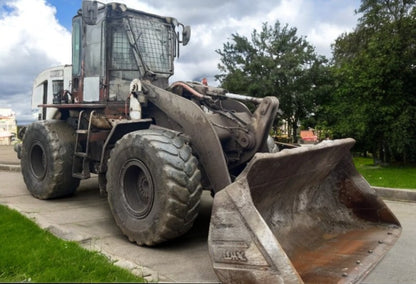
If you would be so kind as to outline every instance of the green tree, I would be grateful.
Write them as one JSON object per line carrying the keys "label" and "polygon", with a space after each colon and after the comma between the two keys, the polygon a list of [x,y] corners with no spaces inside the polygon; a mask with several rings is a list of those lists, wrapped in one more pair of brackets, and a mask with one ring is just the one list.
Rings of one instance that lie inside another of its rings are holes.
{"label": "green tree", "polygon": [[320,74],[325,71],[327,60],[323,57],[317,55],[313,47],[308,43],[304,37],[298,36],[296,28],[291,28],[287,25],[282,27],[277,20],[273,27],[264,22],[261,31],[254,30],[251,35],[251,39],[236,34],[232,34],[232,41],[224,44],[223,49],[215,51],[220,55],[221,62],[218,67],[221,73],[215,77],[221,82],[222,87],[227,89],[231,92],[246,94],[257,97],[276,96],[280,102],[280,118],[287,121],[292,131],[292,139],[296,141],[298,125],[300,121],[306,119],[318,107],[317,94],[322,93],[322,82],[326,80]]}
{"label": "green tree", "polygon": [[331,123],[336,136],[351,136],[356,138],[363,149],[371,151],[376,162],[389,162],[394,159],[407,161],[416,158],[416,121],[416,19],[415,0],[363,0],[360,8],[357,12],[362,14],[356,29],[351,33],[341,35],[335,42],[333,52],[333,72],[336,82],[331,102],[325,110],[328,117],[332,119]]}

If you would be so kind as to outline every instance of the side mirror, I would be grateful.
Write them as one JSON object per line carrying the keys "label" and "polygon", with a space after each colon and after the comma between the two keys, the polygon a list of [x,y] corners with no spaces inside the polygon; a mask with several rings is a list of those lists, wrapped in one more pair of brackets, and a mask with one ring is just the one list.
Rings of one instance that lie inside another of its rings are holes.
{"label": "side mirror", "polygon": [[98,11],[98,6],[97,1],[95,1],[83,0],[82,5],[82,18],[84,23],[88,25],[95,25],[97,21]]}
{"label": "side mirror", "polygon": [[189,26],[185,26],[183,27],[182,36],[182,42],[183,46],[187,45],[189,42],[191,35],[191,27]]}

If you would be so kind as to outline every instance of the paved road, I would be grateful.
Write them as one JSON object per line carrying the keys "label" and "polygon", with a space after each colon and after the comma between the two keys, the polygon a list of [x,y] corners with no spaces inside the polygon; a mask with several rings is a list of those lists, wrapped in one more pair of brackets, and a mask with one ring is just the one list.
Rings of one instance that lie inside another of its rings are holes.
{"label": "paved road", "polygon": [[402,226],[402,233],[399,239],[395,245],[387,254],[370,274],[364,279],[363,283],[383,283],[387,284],[396,283],[416,283],[416,203],[410,202],[385,201],[386,203],[400,221]]}
{"label": "paved road", "polygon": [[20,160],[17,157],[17,155],[15,151],[14,152],[14,147],[10,145],[0,145],[0,164],[14,165],[18,165],[20,164]]}
{"label": "paved road", "polygon": [[[142,272],[150,280],[188,282],[218,282],[217,278],[211,266],[206,242],[212,198],[207,194],[203,195],[201,213],[193,229],[181,238],[155,248],[144,248],[131,243],[122,235],[116,226],[105,198],[100,197],[97,182],[94,178],[82,182],[80,188],[73,197],[63,199],[44,201],[35,199],[28,193],[20,173],[0,171],[0,204],[4,204],[35,220],[40,226],[65,239],[77,241],[83,246],[88,249],[98,250],[118,261],[116,263],[138,273]],[[397,243],[364,281],[364,283],[416,283],[416,258],[414,254],[416,245],[416,203],[411,203],[387,201],[389,206],[400,220],[403,227],[403,233]]]}

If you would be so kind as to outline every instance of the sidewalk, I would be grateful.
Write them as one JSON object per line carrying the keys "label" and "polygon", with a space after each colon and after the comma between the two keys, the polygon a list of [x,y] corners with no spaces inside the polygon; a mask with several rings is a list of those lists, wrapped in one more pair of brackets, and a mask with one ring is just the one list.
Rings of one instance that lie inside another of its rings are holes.
{"label": "sidewalk", "polygon": [[0,145],[0,164],[20,165],[20,161],[17,157],[17,153],[14,150],[14,146],[12,145]]}
{"label": "sidewalk", "polygon": [[12,145],[0,145],[0,170],[13,171],[20,172],[20,161],[17,157],[17,153],[14,150],[14,146]]}

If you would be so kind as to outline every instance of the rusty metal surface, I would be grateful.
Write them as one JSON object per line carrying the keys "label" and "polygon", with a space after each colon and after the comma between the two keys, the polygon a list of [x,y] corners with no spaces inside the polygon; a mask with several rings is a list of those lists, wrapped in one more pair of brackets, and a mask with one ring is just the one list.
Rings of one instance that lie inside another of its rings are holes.
{"label": "rusty metal surface", "polygon": [[363,279],[394,243],[400,235],[401,229],[399,222],[375,192],[354,168],[349,151],[354,143],[354,139],[342,139],[306,148],[289,149],[273,154],[257,154],[236,181],[215,196],[209,236],[209,249],[214,268],[220,280],[226,283],[264,283],[268,282],[307,283],[346,283],[357,282]]}
{"label": "rusty metal surface", "polygon": [[40,107],[45,107],[49,108],[50,107],[54,108],[67,109],[103,109],[108,106],[106,104],[98,103],[75,103],[73,104],[41,104],[37,106]]}

